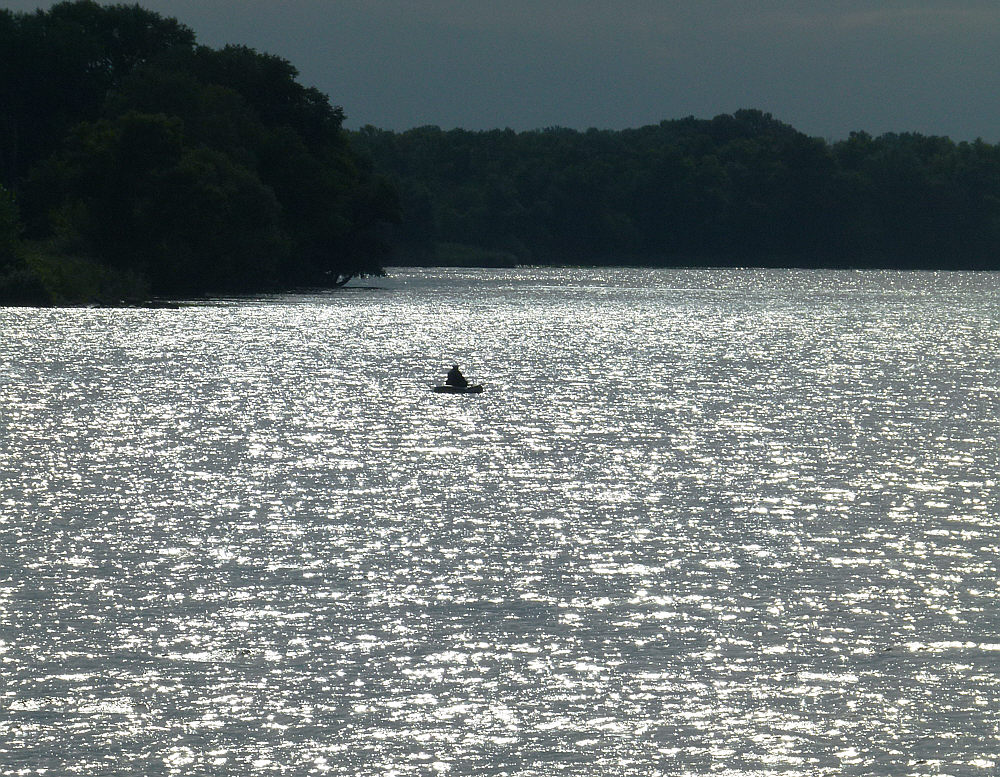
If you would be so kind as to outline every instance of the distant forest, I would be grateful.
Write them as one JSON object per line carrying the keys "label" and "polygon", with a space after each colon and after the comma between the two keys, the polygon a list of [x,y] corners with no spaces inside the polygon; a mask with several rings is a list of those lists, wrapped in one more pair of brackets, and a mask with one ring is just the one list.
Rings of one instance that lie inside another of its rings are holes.
{"label": "distant forest", "polygon": [[146,300],[149,296],[262,291],[305,285],[331,285],[353,274],[379,272],[386,254],[385,225],[399,219],[397,196],[350,147],[342,111],[316,90],[299,85],[295,68],[283,59],[236,45],[217,50],[196,44],[194,33],[180,23],[133,5],[104,6],[82,0],[27,14],[0,12],[0,301],[31,304],[117,303]]}
{"label": "distant forest", "polygon": [[1000,269],[1000,146],[912,134],[872,136],[860,131],[835,144],[808,136],[758,110],[743,110],[706,120],[687,118],[624,131],[553,129],[516,133],[512,130],[475,132],[424,127],[396,134],[369,127],[352,134],[353,143],[399,190],[404,217],[398,233],[400,255],[415,263],[631,263],[653,265],[709,265]]}
{"label": "distant forest", "polygon": [[242,46],[213,49],[199,44],[185,25],[134,5],[101,6],[90,0],[71,0],[31,14],[0,10],[0,300],[9,304],[120,304],[167,296],[252,292],[337,284],[353,275],[378,273],[389,263],[454,264],[610,263],[614,264],[879,267],[1000,269],[1000,146],[910,134],[870,135],[860,132],[834,144],[805,135],[757,110],[744,110],[706,120],[687,118],[631,130],[446,131],[430,126],[397,133],[370,127],[348,133],[342,110],[316,89],[303,86],[289,61]]}

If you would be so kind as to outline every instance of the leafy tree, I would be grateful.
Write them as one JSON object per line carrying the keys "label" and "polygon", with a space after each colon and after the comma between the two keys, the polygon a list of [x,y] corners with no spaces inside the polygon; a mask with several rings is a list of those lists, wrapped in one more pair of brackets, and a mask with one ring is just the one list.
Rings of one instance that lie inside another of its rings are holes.
{"label": "leafy tree", "polygon": [[273,192],[280,207],[280,228],[285,232],[288,251],[278,275],[293,284],[322,283],[341,274],[379,272],[385,247],[370,238],[380,222],[398,220],[396,202],[352,151],[342,128],[343,111],[318,92],[295,83],[296,70],[282,59],[233,45],[218,51],[200,47],[189,52],[174,50],[167,58],[139,69],[109,101],[115,111],[166,109],[183,121],[186,144],[203,145],[225,154],[252,173]]}
{"label": "leafy tree", "polygon": [[676,263],[823,266],[998,267],[1000,238],[1000,148],[981,142],[966,144],[911,134],[873,137],[860,132],[835,145],[806,135],[758,110],[743,110],[702,121],[691,117],[619,132],[557,128],[521,133],[508,131],[470,132],[424,127],[397,134],[367,128],[351,136],[355,146],[397,185],[405,211],[399,234],[405,252],[424,258],[442,244],[515,251],[522,261]]}
{"label": "leafy tree", "polygon": [[184,145],[182,121],[159,114],[126,113],[116,118],[78,126],[66,152],[40,171],[34,185],[53,197],[53,220],[59,227],[64,243],[121,269],[134,268],[147,275],[158,293],[195,293],[202,290],[227,291],[273,287],[288,246],[279,226],[279,205],[272,192],[251,172],[224,154],[204,147],[192,149]]}
{"label": "leafy tree", "polygon": [[193,46],[194,34],[180,23],[134,5],[102,6],[88,0],[56,3],[50,10],[18,15],[5,10],[0,11],[0,88],[0,99],[7,110],[0,128],[0,146],[2,150],[1,182],[16,189],[29,169],[54,151],[73,123],[97,118],[108,90],[115,88],[136,66],[173,48]]}
{"label": "leafy tree", "polygon": [[[192,32],[182,25],[135,6],[102,6],[88,0],[74,0],[31,15],[0,12],[0,42],[12,55],[0,62],[0,94],[12,108],[0,123],[0,175],[21,197],[28,235],[60,253],[93,261],[122,277],[134,272],[148,280],[154,293],[176,294],[285,288],[293,285],[332,283],[351,274],[380,272],[387,250],[385,223],[399,220],[396,193],[352,150],[342,127],[344,112],[319,91],[298,84],[296,68],[282,58],[234,45],[218,50],[196,45]],[[52,271],[61,288],[87,273]]]}
{"label": "leafy tree", "polygon": [[12,195],[0,185],[0,268],[7,267],[13,262],[15,255],[15,249],[18,243],[19,223],[17,208]]}

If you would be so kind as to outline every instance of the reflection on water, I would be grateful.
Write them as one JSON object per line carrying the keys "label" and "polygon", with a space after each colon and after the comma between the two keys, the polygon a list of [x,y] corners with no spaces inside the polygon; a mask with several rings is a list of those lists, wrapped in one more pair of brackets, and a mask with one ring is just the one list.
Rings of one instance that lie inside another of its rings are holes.
{"label": "reflection on water", "polygon": [[[401,271],[367,289],[259,300],[227,300],[173,310],[0,310],[0,774],[667,775],[993,775],[1000,764],[1000,661],[997,381],[1000,279],[990,275],[709,271]],[[488,390],[479,397],[441,396],[428,390],[454,361]]]}

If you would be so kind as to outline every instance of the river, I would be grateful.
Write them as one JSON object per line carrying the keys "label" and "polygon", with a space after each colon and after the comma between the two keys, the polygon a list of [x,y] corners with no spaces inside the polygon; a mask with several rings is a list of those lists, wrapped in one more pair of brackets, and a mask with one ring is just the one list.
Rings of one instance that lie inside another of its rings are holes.
{"label": "river", "polygon": [[[0,774],[161,775],[755,775],[994,775],[1000,772],[1000,526],[998,476],[1000,277],[994,274],[729,270],[399,270],[331,292],[195,302],[175,309],[0,309]],[[431,393],[454,362],[485,391],[465,398]]]}

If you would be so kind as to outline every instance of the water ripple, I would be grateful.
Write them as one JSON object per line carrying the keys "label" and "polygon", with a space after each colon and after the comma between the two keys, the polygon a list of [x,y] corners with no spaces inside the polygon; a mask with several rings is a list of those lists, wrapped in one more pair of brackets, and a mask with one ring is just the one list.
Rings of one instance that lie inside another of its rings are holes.
{"label": "water ripple", "polygon": [[[174,310],[0,310],[0,433],[0,774],[104,774],[857,775],[993,774],[1000,762],[998,654],[997,367],[1000,286],[993,275],[756,271],[399,271],[374,289],[195,304]],[[479,397],[443,397],[428,390],[455,360],[488,389]]]}

